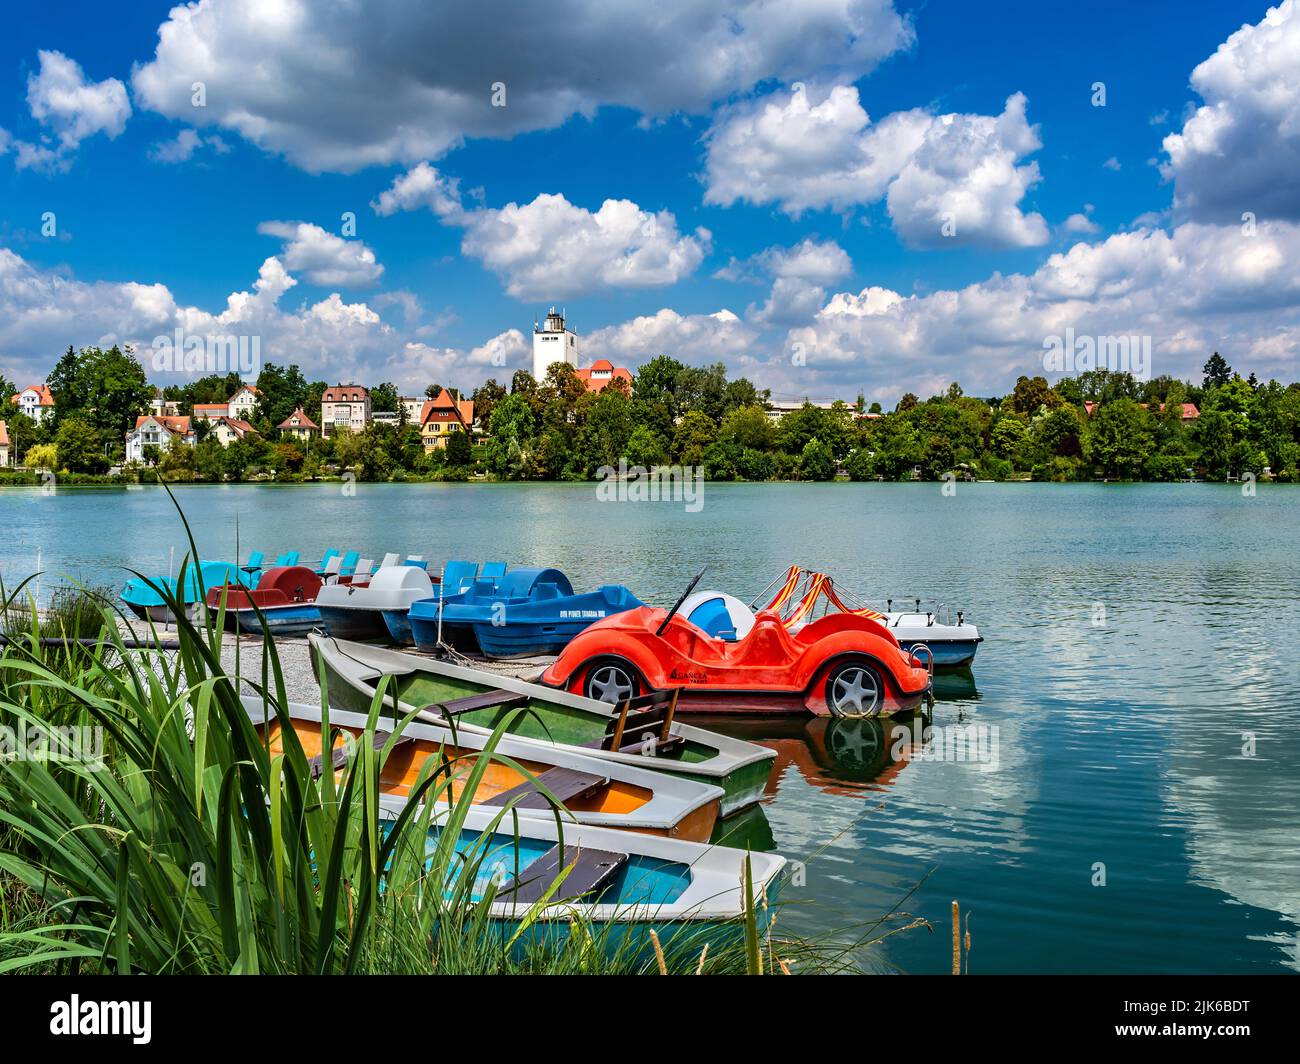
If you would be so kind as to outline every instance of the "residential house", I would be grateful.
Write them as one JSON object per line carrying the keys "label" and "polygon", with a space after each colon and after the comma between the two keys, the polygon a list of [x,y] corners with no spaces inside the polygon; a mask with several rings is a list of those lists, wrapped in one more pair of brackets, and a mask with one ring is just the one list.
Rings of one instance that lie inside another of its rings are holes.
{"label": "residential house", "polygon": [[228,399],[227,417],[248,421],[254,415],[260,394],[255,386],[244,384]]}
{"label": "residential house", "polygon": [[422,444],[426,453],[445,446],[451,434],[457,432],[471,433],[474,420],[474,404],[472,400],[455,400],[446,389],[441,389],[437,395],[423,404],[419,420]]}
{"label": "residential house", "polygon": [[[1185,402],[1181,404],[1182,409],[1180,419],[1184,425],[1199,418],[1199,410],[1195,403]],[[1084,405],[1086,417],[1091,418],[1101,404],[1094,401],[1085,401]],[[1157,411],[1162,415],[1165,410],[1165,404],[1160,404]],[[1148,409],[1148,403],[1137,404],[1144,409]]]}
{"label": "residential house", "polygon": [[0,468],[9,467],[12,463],[11,448],[6,421],[0,421]]}
{"label": "residential house", "polygon": [[615,367],[608,359],[599,359],[591,367],[576,369],[575,373],[578,378],[583,381],[589,392],[600,392],[614,380],[625,381],[630,391],[633,379],[631,371],[622,367]]}
{"label": "residential house", "polygon": [[237,439],[242,439],[250,435],[256,436],[257,432],[250,423],[242,419],[225,416],[212,419],[210,437],[215,439],[224,447],[228,446]]}
{"label": "residential house", "polygon": [[192,409],[192,416],[197,420],[212,420],[230,416],[229,403],[213,403],[201,404],[195,403]]}
{"label": "residential house", "polygon": [[39,424],[46,415],[52,415],[55,403],[53,392],[44,384],[29,386],[11,397],[11,402],[17,406],[20,411]]}
{"label": "residential house", "polygon": [[277,426],[280,431],[299,440],[310,440],[312,436],[319,434],[319,428],[305,413],[302,407],[298,407],[291,415]]}
{"label": "residential house", "polygon": [[192,447],[197,439],[190,416],[149,415],[137,416],[135,427],[126,434],[125,452],[126,462],[145,462],[145,446],[156,446],[163,452],[171,445],[171,441],[178,438]]}
{"label": "residential house", "polygon": [[372,421],[371,402],[367,389],[354,384],[328,387],[321,397],[321,431],[328,439],[339,427],[355,433],[361,432]]}
{"label": "residential house", "polygon": [[149,403],[149,413],[164,416],[179,416],[179,405],[178,401],[165,399],[160,389]]}

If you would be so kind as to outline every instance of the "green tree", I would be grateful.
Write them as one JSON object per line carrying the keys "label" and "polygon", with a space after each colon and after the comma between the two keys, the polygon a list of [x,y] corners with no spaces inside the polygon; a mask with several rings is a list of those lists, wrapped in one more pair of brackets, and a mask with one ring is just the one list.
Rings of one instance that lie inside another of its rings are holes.
{"label": "green tree", "polygon": [[104,471],[108,465],[98,433],[93,426],[83,419],[73,417],[64,419],[59,427],[55,441],[59,468],[74,472],[96,473]]}
{"label": "green tree", "polygon": [[799,471],[801,479],[811,481],[824,481],[833,480],[835,473],[835,462],[830,446],[814,438],[808,441],[802,449],[799,460]]}
{"label": "green tree", "polygon": [[469,434],[465,432],[455,432],[450,435],[446,445],[446,461],[448,465],[455,467],[465,467],[470,465],[473,460],[472,447]]}
{"label": "green tree", "polygon": [[1203,386],[1206,390],[1226,385],[1232,377],[1232,368],[1216,350],[1203,366]]}
{"label": "green tree", "polygon": [[[496,476],[508,479],[521,479],[530,475],[528,453],[533,441],[534,416],[527,397],[532,387],[521,387],[497,403],[492,414],[487,458],[488,466]],[[525,374],[529,386],[532,381],[531,375]],[[523,384],[516,372],[515,379]]]}
{"label": "green tree", "polygon": [[690,410],[682,418],[676,429],[673,439],[673,451],[676,459],[681,465],[703,466],[705,454],[716,439],[717,427],[713,420],[700,410]]}
{"label": "green tree", "polygon": [[1136,478],[1152,451],[1153,439],[1148,412],[1132,399],[1123,398],[1099,407],[1089,422],[1085,440],[1085,455],[1094,468],[1106,476],[1127,479]]}
{"label": "green tree", "polygon": [[399,394],[396,385],[391,382],[382,382],[369,390],[372,411],[379,412],[397,412],[399,405]]}

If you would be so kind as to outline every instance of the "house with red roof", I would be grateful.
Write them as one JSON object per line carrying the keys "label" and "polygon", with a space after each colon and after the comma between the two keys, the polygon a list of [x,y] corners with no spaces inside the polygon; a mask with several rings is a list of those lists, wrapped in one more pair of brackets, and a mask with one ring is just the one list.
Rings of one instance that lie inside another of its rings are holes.
{"label": "house with red roof", "polygon": [[445,446],[452,433],[463,432],[472,434],[474,418],[474,404],[472,400],[457,400],[443,387],[434,398],[425,402],[421,411],[420,420],[421,440],[426,453]]}
{"label": "house with red roof", "polygon": [[292,414],[278,425],[277,429],[284,434],[300,440],[308,440],[320,432],[319,426],[308,417],[302,407],[297,407]]}
{"label": "house with red roof", "polygon": [[197,403],[192,406],[192,416],[197,420],[213,420],[217,418],[230,416],[229,403],[207,403],[201,404]]}
{"label": "house with red roof", "polygon": [[197,439],[190,416],[171,416],[150,414],[137,417],[135,427],[126,433],[125,452],[126,461],[140,463],[145,461],[145,446],[153,446],[163,450],[169,447],[174,439],[179,439],[184,443],[193,447]]}
{"label": "house with red roof", "polygon": [[633,378],[631,373],[628,369],[621,367],[615,367],[608,359],[599,359],[589,367],[576,369],[575,372],[578,378],[583,381],[589,392],[602,392],[612,381],[619,380],[624,381],[630,390]]}
{"label": "house with red roof", "polygon": [[53,394],[46,384],[31,385],[11,397],[11,403],[17,406],[19,411],[38,423],[46,416],[53,413],[55,402]]}
{"label": "house with red roof", "polygon": [[11,447],[6,422],[0,419],[0,468],[7,467],[12,464],[11,453]]}
{"label": "house with red roof", "polygon": [[256,429],[248,422],[242,419],[226,416],[211,419],[211,426],[210,437],[216,439],[224,447],[228,446],[237,439],[258,435]]}
{"label": "house with red roof", "polygon": [[254,415],[260,394],[254,385],[244,384],[228,399],[226,415],[231,418],[247,421]]}
{"label": "house with red roof", "polygon": [[322,395],[321,404],[321,434],[328,439],[339,428],[356,433],[362,432],[372,419],[372,409],[370,396],[367,389],[355,384],[344,385],[340,384],[326,389]]}
{"label": "house with red roof", "polygon": [[[1199,410],[1195,403],[1182,402],[1181,423],[1186,424],[1199,418]],[[1097,401],[1085,401],[1084,406],[1086,416],[1091,418],[1100,405]],[[1166,404],[1159,404],[1158,411],[1160,415],[1164,413]],[[1148,404],[1140,404],[1143,409],[1148,409]]]}

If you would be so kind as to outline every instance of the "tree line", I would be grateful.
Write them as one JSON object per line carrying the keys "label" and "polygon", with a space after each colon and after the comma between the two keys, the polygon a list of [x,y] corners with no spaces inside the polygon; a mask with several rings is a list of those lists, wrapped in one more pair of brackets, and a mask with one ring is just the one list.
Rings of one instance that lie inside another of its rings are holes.
{"label": "tree line", "polygon": [[[251,420],[258,433],[222,447],[197,420],[198,445],[173,444],[155,455],[156,473],[173,480],[312,480],[348,472],[362,479],[590,480],[604,467],[690,465],[714,480],[939,479],[950,473],[975,479],[1138,480],[1225,479],[1250,473],[1286,481],[1300,480],[1300,384],[1243,378],[1216,352],[1206,361],[1200,384],[1163,376],[1140,382],[1128,373],[1095,370],[1051,384],[1043,377],[1021,376],[1008,396],[968,397],[957,383],[924,401],[909,392],[888,412],[863,400],[802,407],[773,418],[768,394],[744,378],[730,379],[722,362],[697,368],[663,355],[650,359],[626,382],[616,380],[594,393],[563,363],[554,364],[540,382],[521,369],[504,385],[491,378],[473,391],[476,433],[452,433],[447,446],[425,453],[417,424],[408,423],[390,381],[370,389],[374,409],[400,412],[395,422],[303,441],[281,436],[276,427],[300,406],[318,423],[325,381],[308,382],[298,366],[266,364],[257,377],[258,403]],[[130,349],[68,349],[48,381],[57,398],[53,414],[37,425],[14,410],[8,416],[11,444],[27,465],[95,475],[122,461],[124,434],[156,394]],[[243,382],[234,374],[210,376],[163,390],[184,414],[200,403],[225,402]]]}

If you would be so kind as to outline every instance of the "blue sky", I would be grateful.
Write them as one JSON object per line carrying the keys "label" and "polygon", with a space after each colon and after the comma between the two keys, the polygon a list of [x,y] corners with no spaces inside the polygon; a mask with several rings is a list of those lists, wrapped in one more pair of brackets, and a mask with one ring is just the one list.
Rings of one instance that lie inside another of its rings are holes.
{"label": "blue sky", "polygon": [[[13,15],[0,46],[0,373],[39,380],[66,345],[128,340],[142,349],[171,329],[259,334],[264,359],[300,363],[311,377],[473,384],[527,365],[526,331],[549,301],[565,304],[587,355],[633,365],[662,351],[695,363],[720,359],[778,393],[896,398],[904,390],[935,391],[951,378],[992,394],[1041,367],[1044,337],[1063,331],[1152,335],[1154,371],[1190,376],[1215,346],[1244,370],[1296,379],[1300,130],[1300,12],[1257,3],[1068,5],[810,0],[791,23],[752,3],[625,5],[574,0],[505,17],[497,6],[440,16],[433,5],[381,0],[358,22],[340,5],[205,0],[196,10],[53,3]],[[493,82],[505,83],[506,106],[487,106]],[[193,108],[191,86],[202,79],[206,106]],[[1093,83],[1105,83],[1106,106],[1093,106]],[[1243,236],[1241,214],[1250,211],[1259,226]]]}

